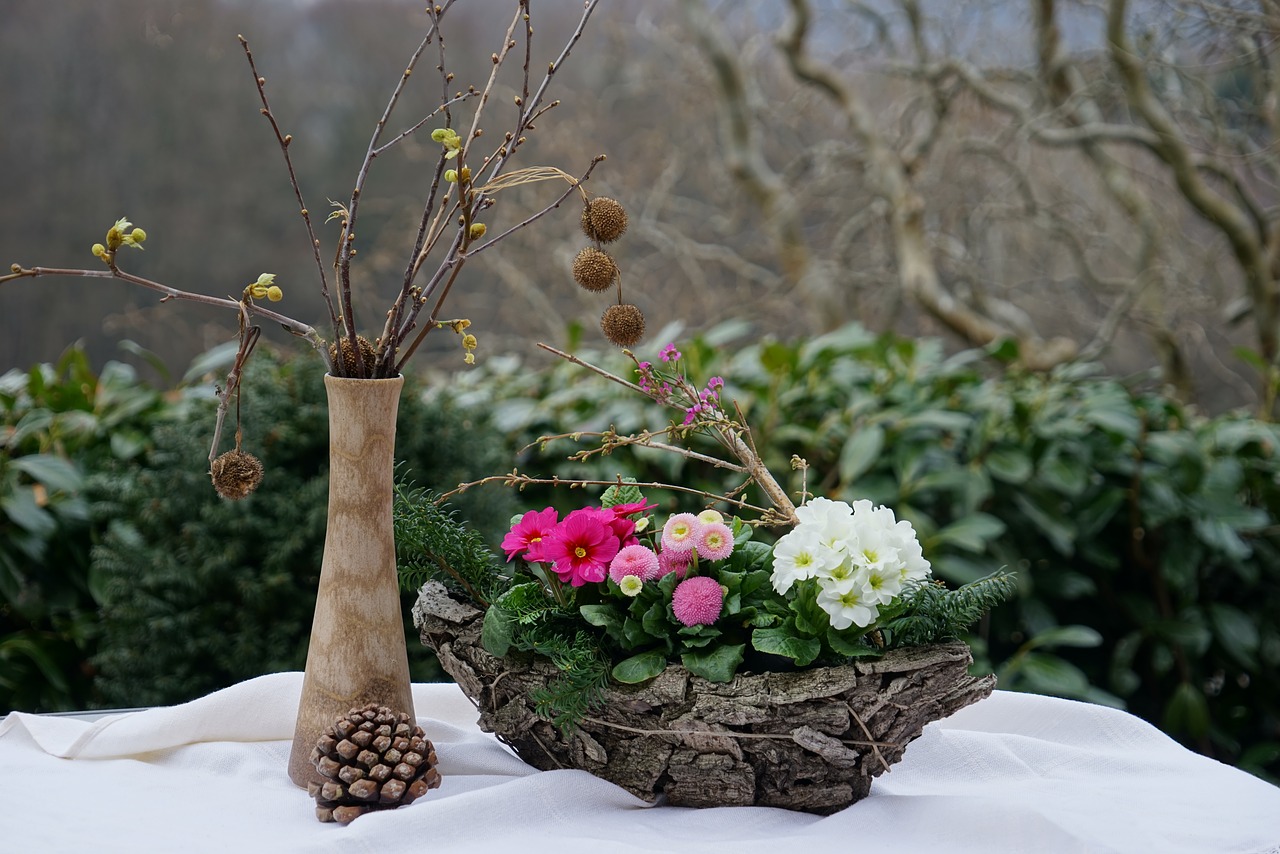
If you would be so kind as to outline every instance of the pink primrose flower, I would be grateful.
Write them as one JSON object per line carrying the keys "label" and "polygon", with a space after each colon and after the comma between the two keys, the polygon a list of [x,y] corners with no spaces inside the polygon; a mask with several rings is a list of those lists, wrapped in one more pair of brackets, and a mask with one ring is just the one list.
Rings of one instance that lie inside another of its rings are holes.
{"label": "pink primrose flower", "polygon": [[542,543],[541,554],[544,560],[553,562],[553,567],[562,582],[568,582],[576,588],[586,583],[604,581],[609,564],[619,551],[619,540],[608,522],[614,518],[612,513],[595,508],[584,508],[570,513]]}
{"label": "pink primrose flower", "polygon": [[558,512],[552,507],[548,507],[542,511],[527,511],[511,529],[502,542],[501,547],[507,554],[508,562],[523,552],[525,560],[532,562],[542,560],[539,556],[543,539],[553,531],[558,522]]}
{"label": "pink primrose flower", "polygon": [[677,585],[673,592],[672,605],[673,613],[684,626],[711,625],[719,618],[723,605],[723,591],[718,581],[706,576],[695,576],[684,580]]}
{"label": "pink primrose flower", "polygon": [[711,561],[722,560],[728,557],[733,552],[734,540],[731,529],[723,523],[703,524],[697,536],[695,547],[700,558]]}
{"label": "pink primrose flower", "polygon": [[613,505],[610,509],[616,516],[621,517],[629,516],[638,513],[646,512],[657,507],[656,502],[649,503],[642,499],[641,501],[637,502]]}
{"label": "pink primrose flower", "polygon": [[682,354],[679,352],[674,343],[668,343],[660,352],[660,358],[665,362],[670,363],[678,361],[682,358]]}
{"label": "pink primrose flower", "polygon": [[650,549],[642,545],[637,544],[627,546],[620,549],[609,565],[609,576],[616,582],[620,583],[625,576],[632,575],[637,577],[642,581],[649,581],[658,577],[660,572],[660,565],[658,556]]}

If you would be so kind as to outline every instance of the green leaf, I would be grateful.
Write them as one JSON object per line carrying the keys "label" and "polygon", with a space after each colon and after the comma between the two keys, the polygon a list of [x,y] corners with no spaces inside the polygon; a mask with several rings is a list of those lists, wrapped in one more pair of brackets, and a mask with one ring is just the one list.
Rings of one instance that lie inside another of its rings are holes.
{"label": "green leaf", "polygon": [[743,659],[745,644],[717,646],[703,652],[686,652],[681,657],[682,663],[690,672],[711,682],[722,683],[730,681]]}
{"label": "green leaf", "polygon": [[83,476],[78,467],[66,459],[50,454],[37,454],[18,458],[11,463],[13,467],[23,472],[52,491],[78,492],[83,486]]}
{"label": "green leaf", "polygon": [[606,629],[610,634],[621,633],[624,620],[623,616],[614,605],[609,604],[581,605],[579,610],[584,620],[589,624]]}
{"label": "green leaf", "polygon": [[1038,475],[1039,481],[1057,492],[1073,497],[1080,495],[1088,484],[1088,468],[1075,461],[1056,457],[1042,462]]}
{"label": "green leaf", "polygon": [[1257,627],[1247,614],[1235,607],[1218,603],[1213,603],[1208,606],[1210,621],[1213,626],[1216,637],[1226,651],[1242,665],[1248,668],[1257,668],[1255,655],[1260,645],[1260,634]]}
{"label": "green leaf", "polygon": [[841,481],[847,484],[855,481],[870,469],[879,458],[885,446],[885,431],[880,425],[869,425],[857,429],[844,445],[838,461],[838,471]]}
{"label": "green leaf", "polygon": [[48,538],[57,530],[56,519],[36,501],[33,489],[29,486],[17,487],[7,496],[0,498],[0,507],[14,524],[40,538]]}
{"label": "green leaf", "polygon": [[1101,645],[1103,637],[1097,630],[1083,625],[1069,625],[1056,627],[1037,633],[1027,644],[1027,649],[1063,647],[1090,648]]}
{"label": "green leaf", "polygon": [[1033,464],[1026,452],[1019,448],[997,448],[987,454],[985,460],[986,467],[992,476],[999,480],[1013,484],[1022,484],[1029,479],[1033,471]]}
{"label": "green leaf", "polygon": [[982,552],[986,550],[988,542],[1002,535],[1006,529],[1005,523],[993,516],[979,512],[965,517],[956,521],[939,531],[931,538],[930,545],[934,547],[944,544],[950,544],[972,552]]}
{"label": "green leaf", "polygon": [[1076,666],[1055,655],[1043,653],[1030,652],[1021,657],[1017,671],[1029,689],[1035,692],[1064,697],[1080,697],[1086,693],[1090,686],[1086,675]]}
{"label": "green leaf", "polygon": [[806,666],[814,661],[821,652],[821,641],[817,638],[799,636],[786,624],[775,627],[753,629],[751,641],[752,647],[759,652],[781,656],[794,660],[798,666]]}
{"label": "green leaf", "polygon": [[624,485],[621,489],[616,485],[611,486],[603,492],[600,499],[601,507],[608,508],[621,504],[630,504],[639,502],[643,500],[643,496],[639,488],[634,485],[635,478],[626,476],[623,480]]}
{"label": "green leaf", "polygon": [[616,681],[626,684],[638,684],[656,676],[664,670],[667,664],[665,656],[658,650],[649,650],[618,662],[612,669],[612,676]]}
{"label": "green leaf", "polygon": [[1185,734],[1195,737],[1203,736],[1209,731],[1210,717],[1207,702],[1203,693],[1192,684],[1184,682],[1177,687],[1165,708],[1162,727],[1167,732]]}
{"label": "green leaf", "polygon": [[482,626],[481,642],[486,651],[495,656],[502,657],[506,655],[512,644],[514,629],[514,622],[510,614],[501,608],[496,603],[487,609]]}
{"label": "green leaf", "polygon": [[1071,556],[1074,552],[1075,529],[1066,521],[1055,517],[1037,505],[1024,493],[1015,493],[1013,497],[1014,503],[1047,538],[1054,547],[1064,556]]}

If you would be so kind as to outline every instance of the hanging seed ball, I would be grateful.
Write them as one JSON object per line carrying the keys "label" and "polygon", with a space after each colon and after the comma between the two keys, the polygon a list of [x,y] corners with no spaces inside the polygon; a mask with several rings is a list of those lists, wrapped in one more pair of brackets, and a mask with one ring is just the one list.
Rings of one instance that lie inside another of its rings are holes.
{"label": "hanging seed ball", "polygon": [[408,714],[375,704],[349,711],[320,736],[311,754],[311,759],[325,783],[309,783],[308,792],[316,801],[316,816],[321,821],[347,824],[368,811],[390,809],[409,803],[440,785],[441,777],[436,767],[437,757],[432,744]]}
{"label": "hanging seed ball", "polygon": [[585,206],[581,220],[582,230],[588,237],[603,243],[609,243],[619,238],[627,229],[628,219],[625,210],[619,202],[611,198],[603,197],[596,197]]}
{"label": "hanging seed ball", "polygon": [[599,292],[611,287],[618,274],[618,268],[614,260],[606,253],[591,246],[580,251],[573,263],[572,269],[573,277],[580,286],[591,292]]}
{"label": "hanging seed ball", "polygon": [[644,316],[637,306],[629,304],[619,304],[608,307],[601,318],[601,328],[606,338],[618,347],[632,347],[642,339],[645,328]]}
{"label": "hanging seed ball", "polygon": [[215,489],[222,498],[230,500],[240,500],[245,498],[257,488],[263,477],[263,466],[259,459],[252,455],[238,450],[233,450],[220,455],[211,463],[210,474]]}
{"label": "hanging seed ball", "polygon": [[[342,337],[337,344],[331,344],[329,352],[336,371],[340,371],[340,376],[351,377],[357,376],[357,365],[349,337]],[[362,357],[365,376],[372,376],[373,368],[377,358],[377,354],[371,342],[363,336],[357,336],[357,344]],[[341,359],[339,359],[339,347],[341,351]]]}

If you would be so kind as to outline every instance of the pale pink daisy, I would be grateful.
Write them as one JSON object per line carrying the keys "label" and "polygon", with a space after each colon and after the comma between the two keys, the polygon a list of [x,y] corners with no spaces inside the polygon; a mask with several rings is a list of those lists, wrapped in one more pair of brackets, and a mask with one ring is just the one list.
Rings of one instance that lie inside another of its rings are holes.
{"label": "pale pink daisy", "polygon": [[726,559],[733,552],[734,540],[731,529],[723,523],[712,523],[703,525],[698,533],[696,541],[696,550],[699,557],[704,560],[713,561]]}
{"label": "pale pink daisy", "polygon": [[697,542],[697,538],[702,524],[695,515],[688,513],[682,513],[671,516],[662,530],[661,544],[664,551],[668,550],[683,553],[688,553],[694,550]]}
{"label": "pale pink daisy", "polygon": [[657,578],[660,573],[659,557],[650,549],[639,544],[623,547],[611,561],[609,567],[609,577],[619,584],[625,576],[636,576],[642,581],[648,581]]}

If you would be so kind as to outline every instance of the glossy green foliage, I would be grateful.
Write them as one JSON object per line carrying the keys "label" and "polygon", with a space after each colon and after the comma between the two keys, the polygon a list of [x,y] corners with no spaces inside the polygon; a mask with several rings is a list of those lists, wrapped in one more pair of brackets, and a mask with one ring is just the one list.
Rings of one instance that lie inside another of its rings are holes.
{"label": "glossy green foliage", "polygon": [[[131,367],[110,362],[97,377],[78,348],[57,363],[0,376],[0,712],[13,708],[34,711],[179,702],[259,673],[303,667],[322,549],[327,496],[327,414],[320,361],[307,354],[283,362],[261,349],[250,362],[243,395],[244,449],[260,457],[267,469],[261,488],[244,502],[219,500],[207,475],[215,405],[210,378],[226,373],[225,353],[211,352],[187,373],[195,384],[164,393],[138,381]],[[402,396],[397,429],[397,459],[416,482],[449,487],[501,468],[509,457],[483,415],[442,400],[425,401],[424,388],[410,379]],[[480,530],[498,532],[510,518],[515,498],[501,494],[461,496],[453,505]],[[415,678],[440,678],[438,666],[412,635],[409,643]],[[232,415],[223,444],[228,448],[235,425]]]}
{"label": "glossy green foliage", "polygon": [[54,365],[38,365],[28,371],[12,370],[0,377],[0,713],[11,708],[41,711],[81,708],[96,701],[90,660],[98,642],[97,579],[89,570],[88,554],[92,540],[91,502],[85,491],[86,473],[107,464],[135,459],[147,445],[147,433],[155,423],[180,411],[182,398],[167,403],[160,393],[139,383],[132,367],[112,361],[96,376],[82,349],[72,348]]}

